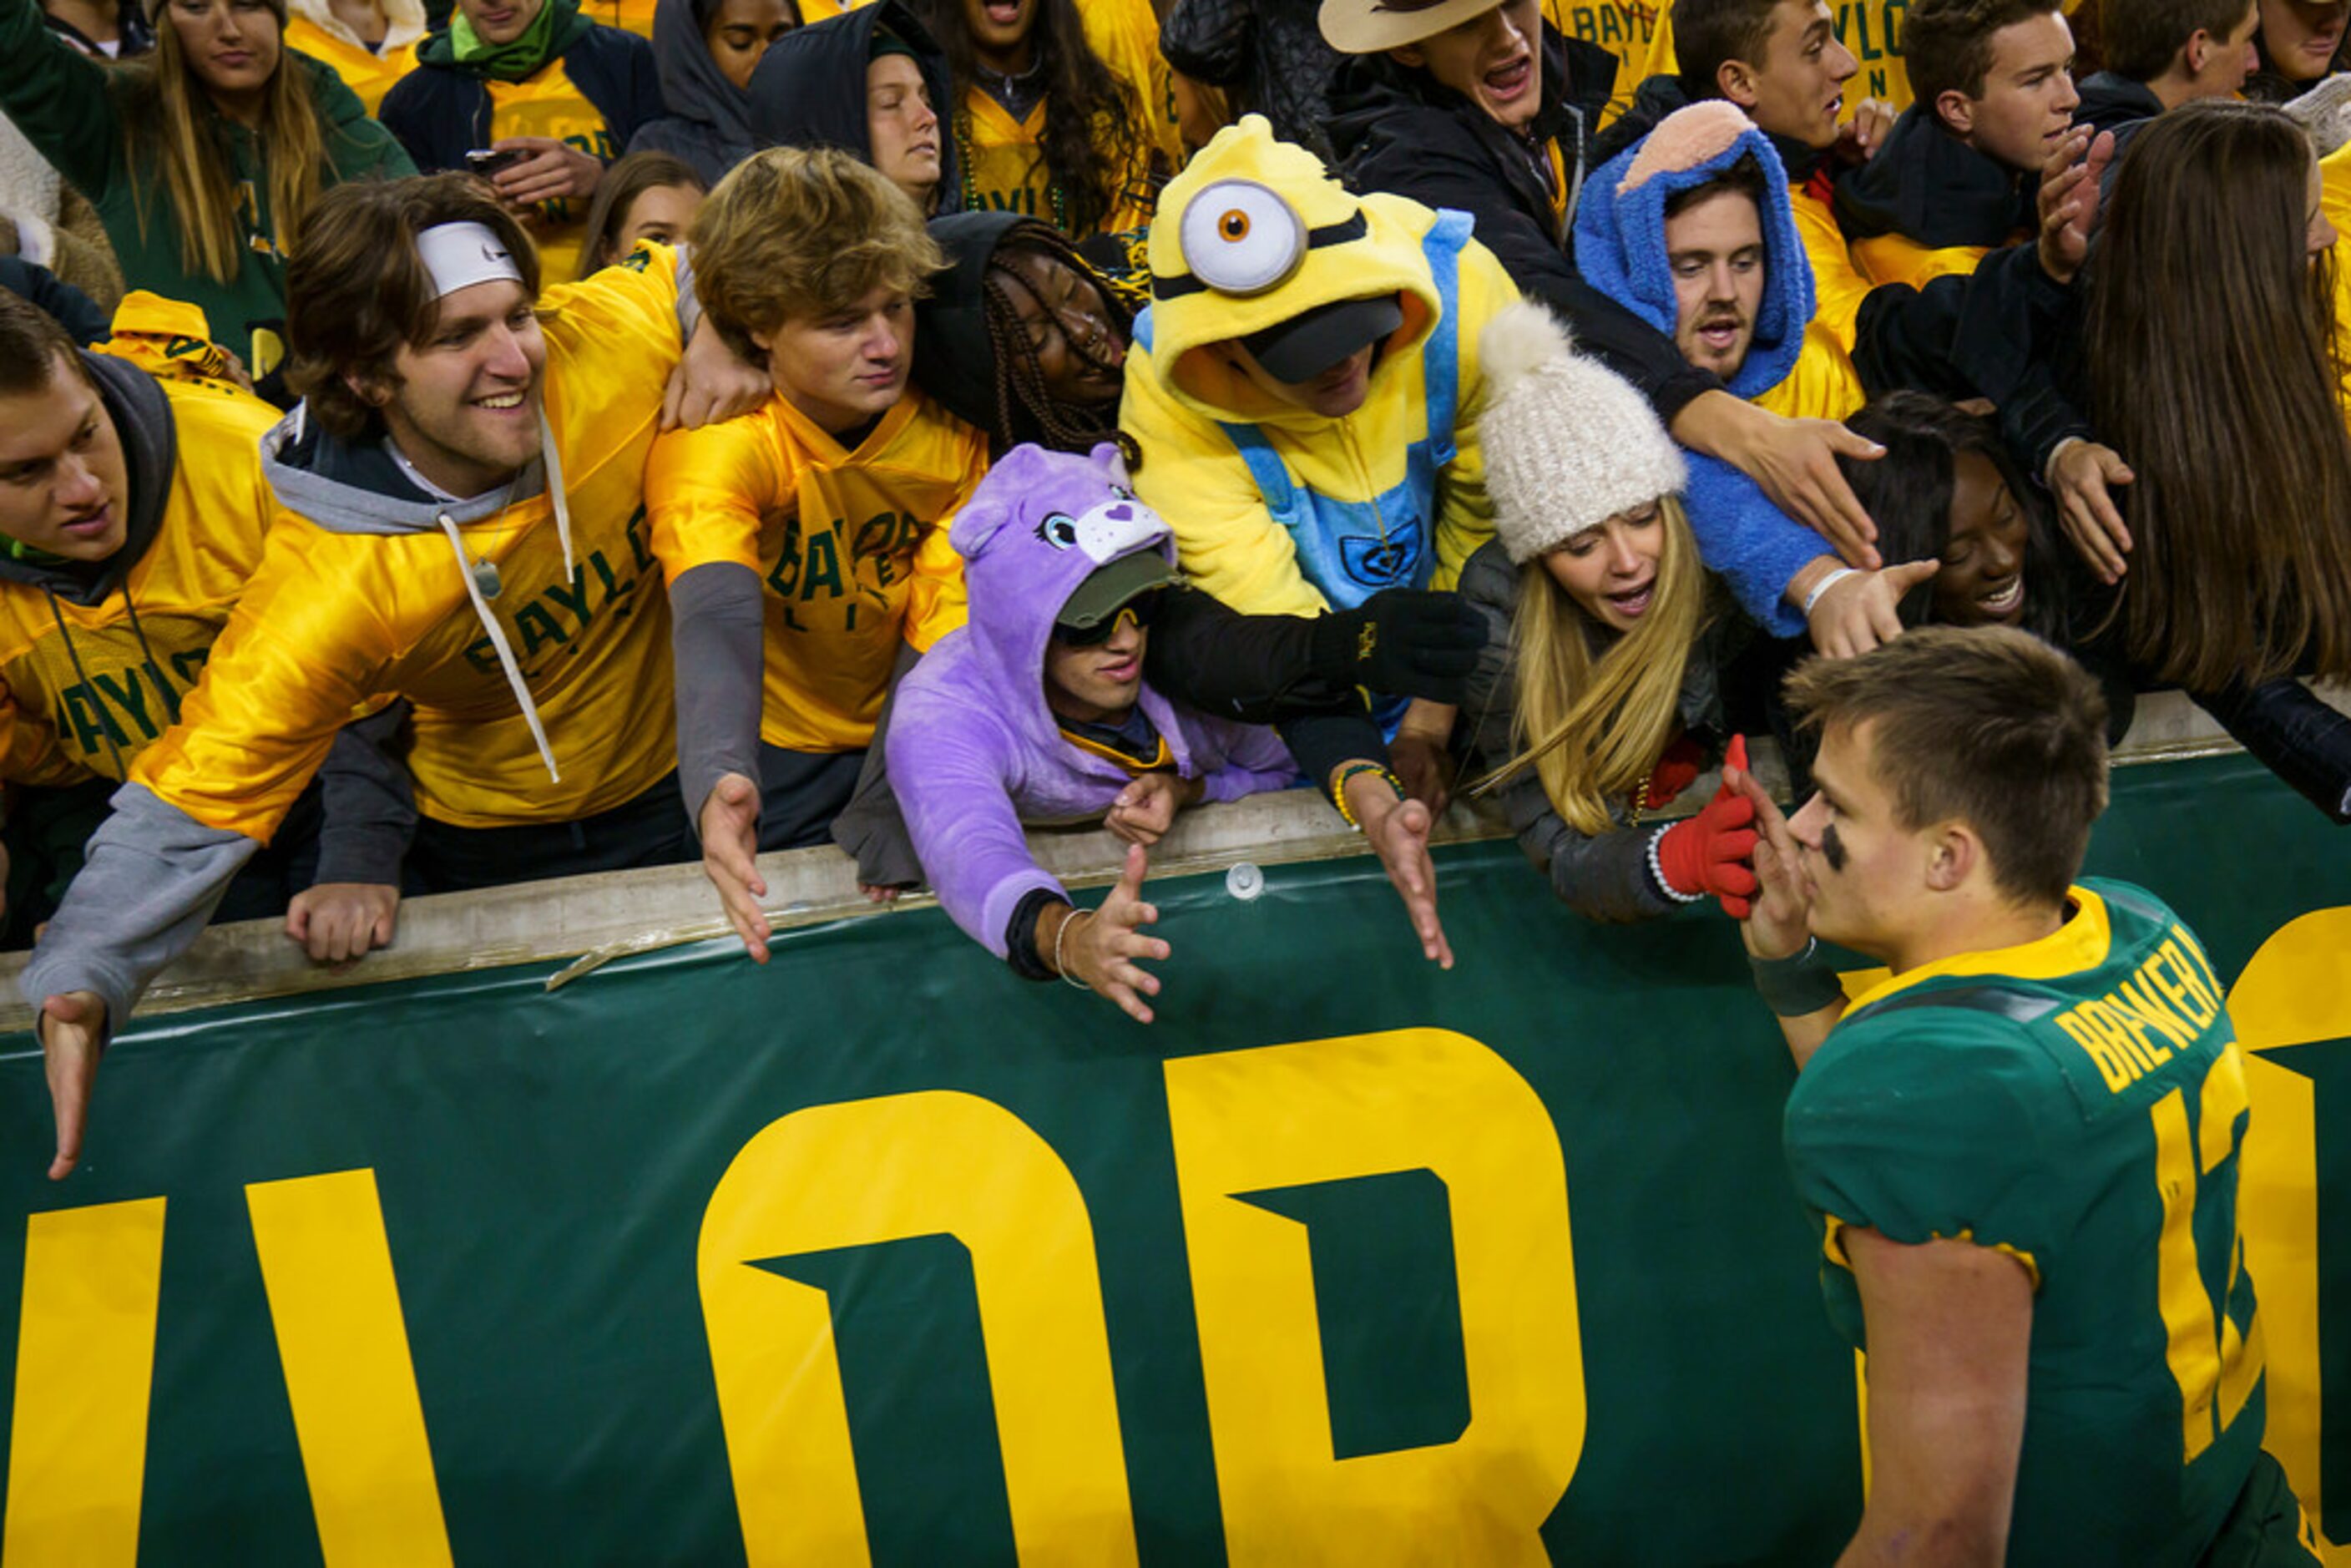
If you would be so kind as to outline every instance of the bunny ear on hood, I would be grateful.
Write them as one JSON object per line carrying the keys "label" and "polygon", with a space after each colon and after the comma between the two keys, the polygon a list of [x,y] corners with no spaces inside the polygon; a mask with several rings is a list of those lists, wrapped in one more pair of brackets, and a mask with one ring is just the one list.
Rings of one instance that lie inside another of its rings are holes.
{"label": "bunny ear on hood", "polygon": [[1024,444],[992,468],[951,526],[950,541],[966,562],[969,632],[976,657],[987,662],[1000,690],[1034,693],[1035,712],[1019,715],[1023,726],[1048,738],[1057,728],[1044,705],[1041,674],[1052,628],[1075,592],[1101,569],[1131,557],[1149,553],[1167,570],[1165,580],[1176,580],[1174,536],[1163,519],[1128,489],[1113,447],[1104,444],[1085,457]]}

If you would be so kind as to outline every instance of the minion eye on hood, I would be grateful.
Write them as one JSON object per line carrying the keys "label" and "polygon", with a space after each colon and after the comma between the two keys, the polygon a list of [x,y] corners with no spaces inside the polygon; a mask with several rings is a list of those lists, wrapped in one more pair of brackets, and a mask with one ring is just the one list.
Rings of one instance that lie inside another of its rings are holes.
{"label": "minion eye on hood", "polygon": [[1311,249],[1364,238],[1368,225],[1360,209],[1343,221],[1310,231],[1290,203],[1270,187],[1250,179],[1222,179],[1203,187],[1186,204],[1178,223],[1179,250],[1187,273],[1173,277],[1153,276],[1154,298],[1165,299],[1207,290],[1235,298],[1250,298],[1279,287],[1298,273]]}

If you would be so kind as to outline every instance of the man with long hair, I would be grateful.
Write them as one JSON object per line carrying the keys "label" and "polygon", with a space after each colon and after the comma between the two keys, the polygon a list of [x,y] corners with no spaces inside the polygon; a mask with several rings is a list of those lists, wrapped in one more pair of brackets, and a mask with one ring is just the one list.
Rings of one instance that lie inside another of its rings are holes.
{"label": "man with long hair", "polygon": [[[1868,1355],[1870,1492],[1845,1562],[2315,1565],[2315,1541],[2281,1469],[2261,1448],[2265,1412],[2262,1331],[2237,1225],[2239,1164],[2249,1115],[2242,1060],[2217,976],[2196,936],[2153,893],[2124,883],[2078,878],[2093,823],[2107,801],[2104,706],[2095,683],[2065,656],[2015,629],[1928,627],[1859,659],[1809,664],[1789,682],[1791,705],[1822,736],[1813,797],[1789,821],[1749,775],[1739,781],[1759,813],[1758,895],[1742,930],[1762,998],[1777,1016],[1799,1073],[1785,1113],[1785,1150],[1797,1192],[1823,1231],[1822,1288],[1836,1331]],[[1819,946],[1834,942],[1887,965],[1890,974],[1849,1000]]]}
{"label": "man with long hair", "polygon": [[[647,246],[633,264],[540,293],[537,258],[515,217],[469,177],[342,187],[326,198],[290,268],[292,381],[307,401],[264,441],[264,470],[278,503],[261,559],[173,727],[141,756],[19,984],[37,1009],[58,1121],[57,1177],[73,1168],[99,1050],[157,971],[191,943],[228,880],[276,831],[347,720],[392,698],[409,703],[405,756],[420,820],[406,867],[410,883],[430,893],[677,861],[692,852],[671,773],[667,609],[643,530],[643,474],[684,333],[672,252]],[[723,413],[766,389],[765,378],[737,365],[719,396]]]}

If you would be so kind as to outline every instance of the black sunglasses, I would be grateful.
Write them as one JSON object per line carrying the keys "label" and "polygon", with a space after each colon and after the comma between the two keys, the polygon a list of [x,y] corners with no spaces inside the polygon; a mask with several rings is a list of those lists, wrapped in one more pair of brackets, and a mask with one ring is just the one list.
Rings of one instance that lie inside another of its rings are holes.
{"label": "black sunglasses", "polygon": [[1165,591],[1164,588],[1148,590],[1125,601],[1115,612],[1089,627],[1076,627],[1058,622],[1054,628],[1055,638],[1066,645],[1079,647],[1097,646],[1107,642],[1114,633],[1121,621],[1130,619],[1139,628],[1146,629],[1153,623]]}

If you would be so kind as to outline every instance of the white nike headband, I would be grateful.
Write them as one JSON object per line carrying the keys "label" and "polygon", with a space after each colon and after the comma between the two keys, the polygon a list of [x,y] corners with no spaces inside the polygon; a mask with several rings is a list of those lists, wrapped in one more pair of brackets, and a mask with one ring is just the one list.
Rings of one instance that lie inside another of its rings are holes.
{"label": "white nike headband", "polygon": [[474,221],[444,223],[422,231],[417,236],[418,254],[433,281],[436,299],[476,284],[503,279],[523,283],[523,274],[504,243],[487,226]]}

